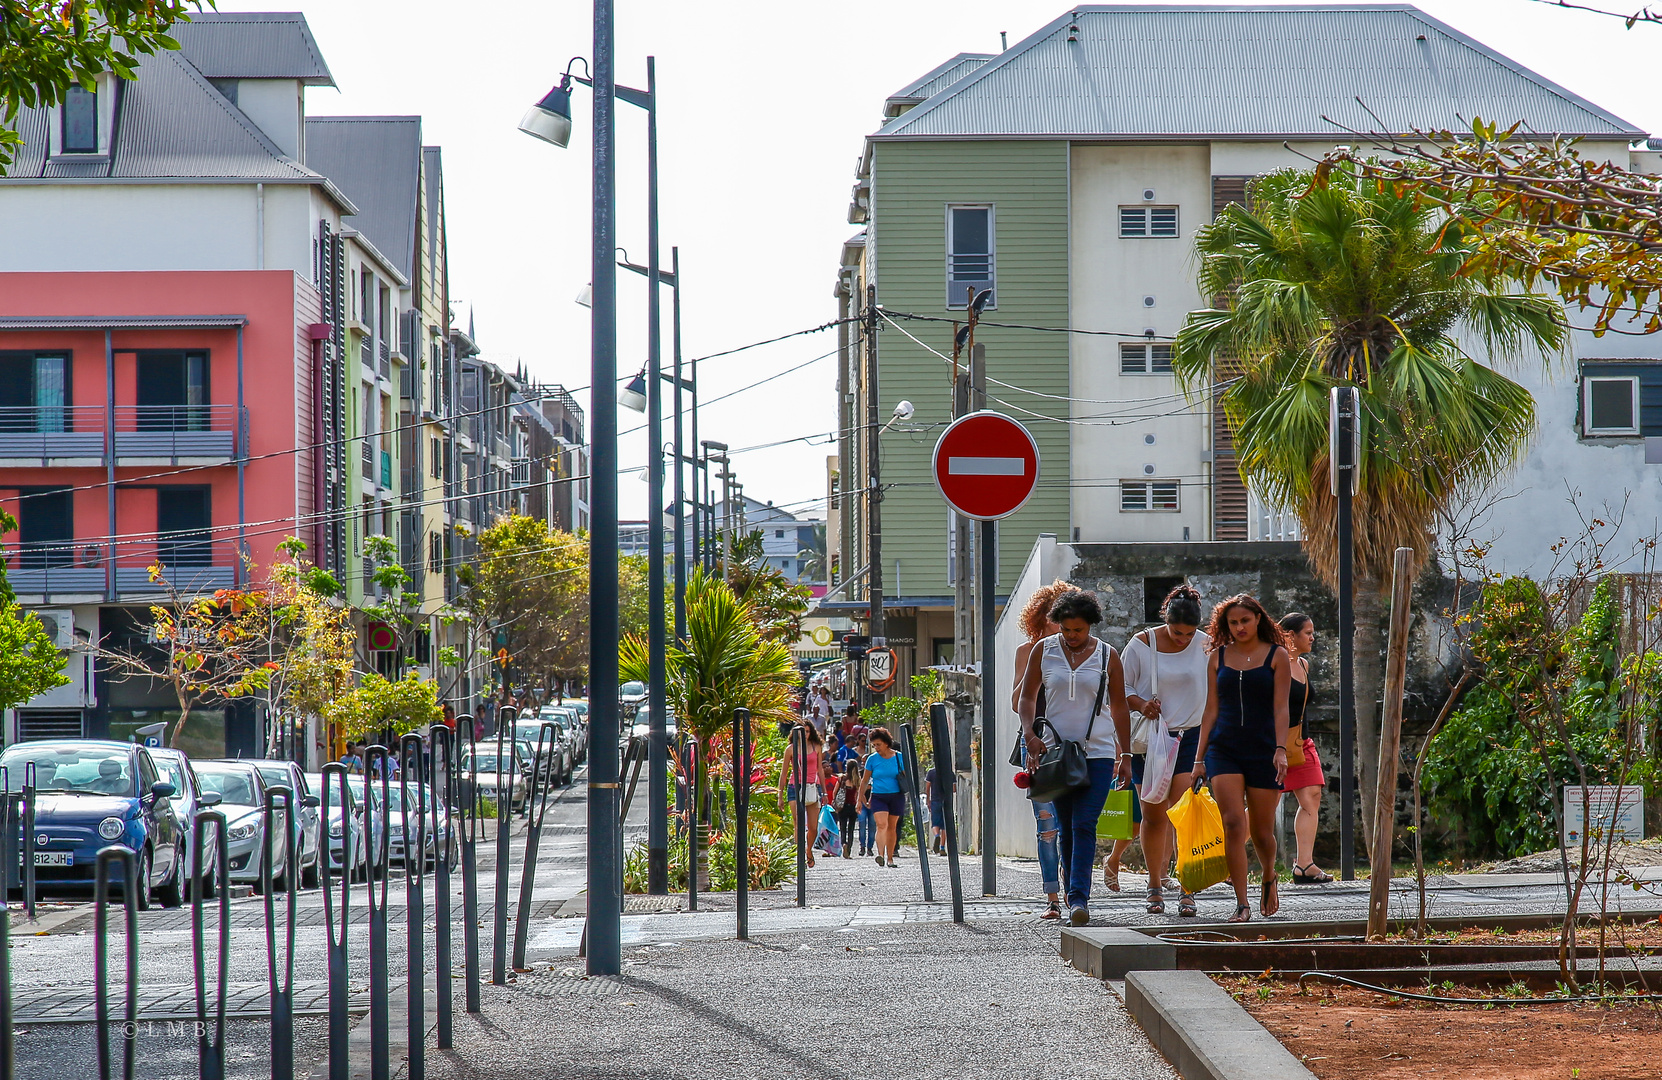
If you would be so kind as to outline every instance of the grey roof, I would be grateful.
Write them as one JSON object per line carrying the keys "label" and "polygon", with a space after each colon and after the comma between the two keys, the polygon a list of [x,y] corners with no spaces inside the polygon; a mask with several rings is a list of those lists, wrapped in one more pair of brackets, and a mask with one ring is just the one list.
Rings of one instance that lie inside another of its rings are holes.
{"label": "grey roof", "polygon": [[886,103],[891,109],[899,105],[920,103],[963,78],[967,74],[976,70],[993,58],[993,54],[969,53],[960,53],[890,96]]}
{"label": "grey roof", "polygon": [[334,181],[360,211],[342,223],[361,232],[408,280],[414,275],[412,264],[417,242],[417,204],[421,165],[421,118],[417,116],[384,116],[376,117],[308,117],[305,136],[307,166]]}
{"label": "grey roof", "polygon": [[248,321],[246,315],[234,314],[230,315],[217,315],[49,317],[15,316],[0,317],[0,330],[30,330],[147,329],[199,329],[234,328],[246,326]]}
{"label": "grey roof", "polygon": [[317,182],[323,178],[286,156],[260,129],[207,82],[205,77],[175,51],[140,58],[136,80],[118,82],[111,157],[82,159],[66,155],[52,161],[46,157],[48,112],[42,109],[20,109],[16,126],[24,141],[6,180],[50,179],[234,179],[275,182]]}
{"label": "grey roof", "polygon": [[[873,138],[1075,137],[1098,138],[1191,138],[1336,137],[1355,131],[1467,128],[1474,115],[1506,125],[1521,120],[1536,132],[1603,137],[1641,138],[1645,132],[1407,4],[1327,6],[1098,5],[1078,8],[1077,20],[1066,14],[883,127]],[[1067,41],[1072,24],[1079,26],[1076,42]]]}
{"label": "grey roof", "polygon": [[209,78],[296,79],[308,85],[336,85],[303,15],[297,12],[252,12],[240,13],[207,11],[191,15],[190,21],[178,24],[170,32],[191,64]]}
{"label": "grey roof", "polygon": [[430,264],[440,284],[447,283],[447,267],[441,266],[441,260],[447,258],[444,227],[442,151],[439,146],[424,146],[422,150],[426,185],[425,200],[426,221],[420,226],[425,230],[424,241],[427,247]]}

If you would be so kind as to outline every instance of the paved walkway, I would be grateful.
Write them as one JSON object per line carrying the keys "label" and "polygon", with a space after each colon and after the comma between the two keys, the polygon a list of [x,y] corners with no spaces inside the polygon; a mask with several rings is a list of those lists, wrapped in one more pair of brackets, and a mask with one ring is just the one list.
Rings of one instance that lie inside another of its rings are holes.
{"label": "paved walkway", "polygon": [[[20,992],[13,1001],[14,1019],[19,1024],[89,1023],[95,1021],[95,1000],[80,987]],[[196,985],[141,986],[138,997],[138,1019],[142,1022],[196,1020]],[[264,983],[233,983],[227,985],[226,1008],[227,1018],[266,1018],[270,1016],[269,986]],[[293,985],[293,1008],[296,1016],[321,1016],[327,1014],[327,981],[296,981]],[[125,1017],[125,993],[121,987],[111,988],[110,1015],[119,1022]],[[369,994],[365,991],[349,995],[348,1011],[357,1014],[369,1010]],[[209,1001],[209,1018],[216,1014],[215,1004]]]}

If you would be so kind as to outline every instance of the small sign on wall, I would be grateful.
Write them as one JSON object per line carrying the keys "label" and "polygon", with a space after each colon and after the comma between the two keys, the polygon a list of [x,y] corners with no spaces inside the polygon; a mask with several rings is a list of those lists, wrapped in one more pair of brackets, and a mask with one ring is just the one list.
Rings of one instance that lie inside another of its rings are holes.
{"label": "small sign on wall", "polygon": [[1618,786],[1581,787],[1577,785],[1566,785],[1563,790],[1564,804],[1563,817],[1566,845],[1580,846],[1584,832],[1590,832],[1592,841],[1596,844],[1611,839],[1618,843],[1644,840],[1644,794],[1642,784]]}

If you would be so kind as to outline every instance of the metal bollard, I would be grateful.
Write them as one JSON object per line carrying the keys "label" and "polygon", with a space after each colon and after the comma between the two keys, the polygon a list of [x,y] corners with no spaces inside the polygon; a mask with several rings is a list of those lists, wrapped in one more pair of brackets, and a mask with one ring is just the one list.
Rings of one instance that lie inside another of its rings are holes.
{"label": "metal bollard", "polygon": [[35,761],[25,762],[22,798],[22,826],[21,849],[23,853],[22,863],[23,901],[27,916],[32,922],[36,916],[36,840],[37,774]]}
{"label": "metal bollard", "polygon": [[432,800],[435,829],[434,882],[436,990],[437,1018],[436,1046],[441,1050],[450,1048],[453,1040],[453,1021],[450,890],[451,845],[455,832],[454,819],[459,810],[455,798],[454,774],[451,762],[455,743],[452,730],[441,723],[432,725],[429,734],[430,751],[428,760],[427,779]]}
{"label": "metal bollard", "polygon": [[20,885],[21,877],[20,866],[22,857],[19,847],[19,831],[21,827],[21,795],[10,790],[9,768],[0,766],[0,806],[0,888],[4,888],[8,900],[10,889]]}
{"label": "metal bollard", "polygon": [[[920,869],[925,902],[933,902],[934,898],[928,856],[926,834],[929,830],[923,811],[920,795],[923,774],[917,754],[915,736],[911,723],[900,725],[903,747],[903,764],[906,768],[910,779],[910,799],[920,860]],[[937,763],[942,759],[938,751],[934,755]],[[937,778],[944,771],[936,765]]]}
{"label": "metal bollard", "polygon": [[735,809],[736,912],[736,936],[738,940],[749,940],[749,845],[748,824],[750,785],[750,713],[748,709],[735,709],[733,741],[733,781]]}
{"label": "metal bollard", "polygon": [[12,983],[9,959],[11,910],[8,905],[0,904],[0,1080],[16,1080],[16,1062],[12,997]]}
{"label": "metal bollard", "polygon": [[[228,839],[224,814],[216,809],[200,812],[192,826],[192,850],[200,854],[207,850],[206,835],[210,826],[214,832],[218,902],[217,980],[214,1004],[213,1037],[209,1036],[208,992],[206,968],[204,899],[200,888],[194,889],[191,902],[194,981],[200,1080],[223,1080],[225,1069],[225,1029],[227,986],[230,952],[230,893]],[[280,787],[267,790],[263,810],[266,832],[262,868],[262,881],[270,897],[269,861],[272,831],[272,809],[274,797],[289,791]],[[273,1048],[276,1042],[277,1004],[273,997]],[[268,942],[270,946],[271,909],[267,906]]]}
{"label": "metal bollard", "polygon": [[[293,968],[298,880],[300,873],[299,849],[302,843],[300,818],[295,811],[295,793],[285,786],[267,788],[263,811],[266,840],[261,853],[261,879],[265,916],[271,1020],[272,1080],[285,1080],[293,1075]],[[276,816],[283,814],[286,839],[281,875],[285,897],[283,972],[279,978],[275,884],[271,838],[275,835]],[[228,879],[223,879],[220,890],[222,927],[229,927]],[[320,838],[319,861],[327,862],[327,827]],[[218,1023],[222,1034],[224,1022],[224,997],[221,993]],[[223,1065],[223,1040],[221,1036],[219,1054]],[[202,851],[199,840],[193,850]]]}
{"label": "metal bollard", "polygon": [[[528,929],[540,835],[546,814],[548,794],[554,778],[551,770],[546,782],[540,782],[540,774],[534,768],[527,806],[526,843],[513,941],[512,965],[516,971],[525,970]],[[554,724],[546,721],[539,730],[537,752],[540,761],[545,744],[552,750],[554,743]]]}
{"label": "metal bollard", "polygon": [[[945,790],[941,793],[953,911],[953,922],[964,923],[963,895],[958,850],[954,796],[956,781],[956,772],[937,767],[937,776],[941,778]],[[951,735],[946,706],[943,702],[930,705],[930,719],[935,758],[937,762],[953,762]]]}
{"label": "metal bollard", "polygon": [[[404,882],[406,893],[407,1080],[424,1080],[425,1073],[424,890],[429,793],[423,791],[421,767],[424,740],[417,732],[401,736],[399,747],[401,760],[400,779]],[[415,772],[416,830],[413,835],[410,828],[411,790],[408,779]]]}
{"label": "metal bollard", "polygon": [[806,836],[805,822],[806,806],[802,797],[806,792],[807,758],[807,740],[804,728],[799,725],[791,730],[789,751],[793,756],[793,772],[799,797],[794,800],[794,820],[797,845],[797,907],[806,907],[806,859],[809,841]]}
{"label": "metal bollard", "polygon": [[[504,749],[504,736],[517,718],[518,710],[512,706],[503,706],[497,712],[497,816],[496,865],[493,913],[494,917],[492,985],[505,985],[508,956],[507,912],[509,887],[511,810],[513,791],[520,778],[512,763],[515,752],[511,738]],[[504,793],[504,776],[508,787]],[[504,767],[504,753],[508,763]]]}
{"label": "metal bollard", "polygon": [[100,1080],[111,1080],[109,1001],[109,981],[106,954],[108,932],[107,923],[111,863],[121,863],[123,903],[125,911],[126,997],[123,1026],[123,1080],[133,1080],[136,1048],[138,995],[138,949],[137,886],[138,862],[135,852],[123,846],[113,845],[100,850],[95,865],[94,920],[94,1010]]}
{"label": "metal bollard", "polygon": [[687,766],[690,800],[688,815],[688,856],[687,860],[689,911],[697,911],[698,893],[697,869],[699,864],[699,826],[702,815],[703,792],[698,782],[699,769],[702,747],[696,739],[688,739],[685,744],[685,758]]}
{"label": "metal bollard", "polygon": [[[390,1080],[390,1026],[387,904],[390,879],[390,776],[393,760],[386,745],[373,745],[364,751],[366,804],[366,820],[374,816],[379,818],[379,840],[377,844],[374,827],[370,827],[370,881],[366,884],[370,980],[370,1023],[371,1080]],[[374,790],[377,771],[380,784],[379,798]]]}
{"label": "metal bollard", "polygon": [[[461,841],[465,990],[465,1011],[472,1013],[480,1012],[480,955],[476,851],[479,834],[480,796],[477,779],[477,744],[473,727],[470,722],[466,725],[465,748],[458,756],[458,787],[463,787],[460,780],[460,767],[465,761],[472,774],[460,793],[465,811]],[[458,725],[458,734],[462,733],[462,725]]]}
{"label": "metal bollard", "polygon": [[[322,765],[320,824],[322,846],[320,857],[320,882],[327,930],[328,1020],[328,1056],[330,1080],[349,1080],[348,1038],[350,1023],[348,1012],[348,965],[347,940],[350,921],[350,884],[354,869],[354,847],[353,824],[355,813],[352,805],[345,767],[337,761]],[[334,896],[327,845],[331,788],[337,789],[342,821],[342,870],[339,898],[340,919],[337,925],[334,915]],[[368,841],[360,835],[358,843],[367,845]]]}

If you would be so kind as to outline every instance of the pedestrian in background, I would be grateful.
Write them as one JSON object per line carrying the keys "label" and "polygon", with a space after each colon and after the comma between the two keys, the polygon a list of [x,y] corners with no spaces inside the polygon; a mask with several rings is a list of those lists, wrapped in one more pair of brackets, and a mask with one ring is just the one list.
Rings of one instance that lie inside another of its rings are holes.
{"label": "pedestrian in background", "polygon": [[875,855],[878,865],[894,867],[898,840],[899,826],[904,809],[904,798],[901,778],[904,765],[902,756],[895,747],[893,737],[885,727],[876,727],[869,732],[873,749],[864,762],[864,777],[862,791],[862,805],[871,807],[876,827]]}
{"label": "pedestrian in background", "polygon": [[[1049,906],[1041,918],[1054,919],[1060,918],[1060,858],[1058,846],[1058,826],[1055,807],[1052,802],[1031,801],[1037,836],[1037,854],[1043,889],[1047,896]],[[1016,648],[1014,671],[1025,672],[1033,646],[1045,637],[1059,632],[1060,628],[1050,621],[1049,614],[1057,599],[1074,588],[1068,582],[1057,580],[1035,591],[1021,612],[1019,625],[1027,640]],[[1012,693],[1011,707],[1019,712],[1022,682],[1018,679]],[[1035,705],[1036,716],[1045,716],[1045,691],[1041,686]],[[1024,739],[1022,754],[1022,767],[1027,769],[1029,758]],[[1111,887],[1117,891],[1117,880]]]}
{"label": "pedestrian in background", "polygon": [[1089,899],[1095,865],[1097,823],[1112,785],[1130,780],[1130,732],[1122,663],[1116,651],[1093,634],[1102,617],[1100,605],[1092,594],[1077,590],[1063,594],[1051,609],[1049,619],[1060,627],[1060,633],[1043,639],[1031,650],[1023,677],[1019,712],[1029,758],[1043,757],[1047,743],[1035,730],[1037,697],[1042,689],[1046,699],[1046,730],[1057,739],[1077,743],[1083,748],[1089,770],[1089,784],[1055,800],[1070,923],[1077,926],[1089,923]]}
{"label": "pedestrian in background", "polygon": [[927,803],[929,808],[932,833],[931,851],[938,854],[945,853],[945,796],[946,788],[940,779],[937,766],[932,765],[925,777]]}
{"label": "pedestrian in background", "polygon": [[[852,858],[859,816],[860,764],[858,760],[844,760],[839,764],[842,770],[841,779],[832,798],[837,817],[839,832],[842,839],[842,857],[846,859]],[[862,837],[860,844],[860,855],[866,855],[866,844]]]}
{"label": "pedestrian in background", "polygon": [[1241,593],[1216,605],[1207,631],[1215,645],[1209,661],[1210,683],[1194,774],[1196,786],[1209,779],[1223,820],[1226,852],[1238,906],[1230,922],[1249,922],[1247,842],[1249,835],[1262,869],[1260,913],[1268,918],[1279,910],[1274,819],[1287,769],[1288,702],[1292,665],[1282,641],[1282,631],[1253,596]]}
{"label": "pedestrian in background", "polygon": [[[799,734],[790,740],[781,776],[781,784],[784,789],[780,804],[782,810],[788,801],[793,830],[798,803],[801,802],[806,841],[810,846],[806,863],[811,867],[815,865],[812,842],[818,827],[820,806],[827,779],[823,742],[818,731],[810,723],[799,726]],[[798,739],[806,740],[806,769],[798,770]]]}
{"label": "pedestrian in background", "polygon": [[[1165,870],[1175,848],[1175,832],[1166,813],[1190,787],[1199,744],[1200,727],[1208,699],[1210,638],[1198,632],[1202,618],[1199,592],[1185,583],[1170,591],[1160,608],[1163,624],[1133,635],[1123,654],[1129,708],[1141,715],[1145,732],[1163,728],[1180,739],[1173,773],[1166,794],[1158,800],[1143,800],[1145,755],[1135,752],[1131,764],[1142,807],[1141,842],[1149,870],[1147,912],[1163,914]],[[1195,897],[1187,892],[1180,892],[1179,914],[1189,918],[1196,914]]]}
{"label": "pedestrian in background", "polygon": [[348,740],[345,745],[345,749],[340,761],[348,773],[355,774],[362,774],[364,770],[363,758],[359,752],[358,743]]}
{"label": "pedestrian in background", "polygon": [[1291,760],[1283,782],[1284,790],[1291,792],[1297,804],[1294,826],[1296,852],[1292,877],[1293,884],[1331,883],[1333,878],[1315,865],[1313,849],[1319,821],[1320,806],[1325,789],[1325,777],[1315,744],[1303,726],[1311,698],[1308,657],[1314,648],[1315,630],[1313,620],[1304,613],[1290,613],[1280,620],[1291,662],[1288,704],[1290,733],[1297,731],[1289,742],[1302,748],[1302,762]]}

